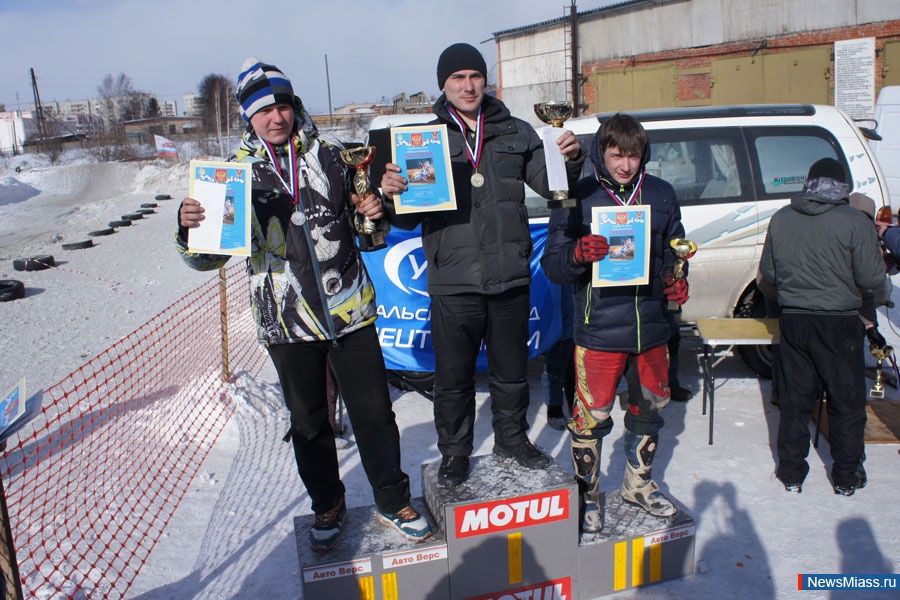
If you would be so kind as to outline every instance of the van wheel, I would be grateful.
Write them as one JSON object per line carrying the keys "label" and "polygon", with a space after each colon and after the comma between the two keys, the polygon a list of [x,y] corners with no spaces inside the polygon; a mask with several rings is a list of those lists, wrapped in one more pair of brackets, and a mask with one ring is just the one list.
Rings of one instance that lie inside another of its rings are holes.
{"label": "van wheel", "polygon": [[[738,354],[745,364],[762,378],[772,379],[772,351],[770,345],[743,345],[738,347]],[[766,318],[765,304],[762,294],[754,287],[742,297],[735,315],[736,318]]]}

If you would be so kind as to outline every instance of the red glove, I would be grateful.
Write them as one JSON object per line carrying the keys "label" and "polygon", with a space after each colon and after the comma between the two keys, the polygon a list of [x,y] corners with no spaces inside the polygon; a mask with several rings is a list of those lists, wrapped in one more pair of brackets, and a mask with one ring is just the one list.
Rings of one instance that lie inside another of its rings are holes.
{"label": "red glove", "polygon": [[609,245],[607,239],[603,236],[595,234],[589,234],[577,240],[573,257],[576,262],[583,264],[599,261],[606,257],[609,251]]}
{"label": "red glove", "polygon": [[686,278],[680,278],[672,282],[667,284],[663,291],[666,298],[669,302],[673,302],[680,306],[684,304],[689,298],[689,286]]}

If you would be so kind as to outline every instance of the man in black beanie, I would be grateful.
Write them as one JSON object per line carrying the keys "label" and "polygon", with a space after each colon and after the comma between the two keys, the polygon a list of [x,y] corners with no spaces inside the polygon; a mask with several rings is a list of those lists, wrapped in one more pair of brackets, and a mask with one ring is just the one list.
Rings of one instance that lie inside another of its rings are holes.
{"label": "man in black beanie", "polygon": [[[456,43],[443,50],[437,65],[437,82],[443,93],[432,107],[439,123],[447,125],[457,207],[455,211],[396,215],[392,196],[407,190],[407,180],[399,175],[401,167],[390,163],[382,180],[386,213],[392,225],[409,230],[421,223],[424,249],[428,263],[428,291],[431,298],[431,336],[436,358],[434,414],[442,460],[438,475],[439,485],[450,489],[459,486],[468,475],[475,415],[475,362],[482,343],[486,344],[494,439],[494,453],[532,469],[548,468],[551,460],[527,438],[529,393],[527,378],[530,264],[533,248],[524,201],[526,184],[547,199],[551,198],[542,142],[528,122],[513,117],[501,101],[485,94],[487,66],[480,52],[470,44]],[[566,131],[558,138],[559,151],[569,159],[566,167],[571,187],[579,177],[585,156],[573,133]]]}
{"label": "man in black beanie", "polygon": [[778,303],[782,309],[780,320],[780,351],[783,376],[780,380],[780,419],[777,441],[778,463],[776,474],[788,492],[800,493],[809,468],[807,461],[810,439],[808,424],[821,389],[826,391],[831,454],[833,459],[831,482],[835,494],[849,496],[866,485],[864,438],[866,419],[866,397],[863,347],[864,325],[859,314],[864,291],[881,287],[886,275],[877,237],[869,217],[847,204],[850,187],[844,165],[832,158],[823,158],[812,165],[802,191],[771,218],[761,259],[760,272],[765,281],[776,286]]}

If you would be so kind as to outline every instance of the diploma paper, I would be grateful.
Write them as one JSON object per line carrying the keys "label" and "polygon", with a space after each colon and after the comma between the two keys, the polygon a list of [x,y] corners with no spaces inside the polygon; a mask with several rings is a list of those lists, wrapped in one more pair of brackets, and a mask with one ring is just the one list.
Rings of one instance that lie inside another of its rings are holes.
{"label": "diploma paper", "polygon": [[651,213],[650,206],[634,205],[632,206],[615,206],[593,207],[592,212],[591,232],[607,238],[610,247],[608,255],[603,259],[593,263],[592,287],[608,287],[630,285],[643,285],[649,283],[650,235]]}
{"label": "diploma paper", "polygon": [[202,161],[191,161],[190,195],[201,204],[205,211],[205,218],[198,227],[189,229],[188,238],[188,248],[189,252],[246,256],[250,256],[250,224],[251,218],[250,169],[248,165],[237,163],[222,163]]}
{"label": "diploma paper", "polygon": [[392,161],[401,167],[401,175],[408,180],[408,190],[394,196],[395,209],[398,214],[421,212],[453,210],[457,209],[446,125],[441,124],[436,126],[391,127],[392,145]]}

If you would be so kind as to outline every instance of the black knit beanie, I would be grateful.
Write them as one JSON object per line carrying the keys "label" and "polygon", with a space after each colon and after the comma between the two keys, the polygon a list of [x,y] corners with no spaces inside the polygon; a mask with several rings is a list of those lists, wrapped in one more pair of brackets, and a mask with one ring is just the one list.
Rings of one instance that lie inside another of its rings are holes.
{"label": "black knit beanie", "polygon": [[832,179],[842,183],[848,183],[847,179],[847,175],[844,168],[839,162],[832,158],[824,158],[815,162],[811,167],[806,180],[813,180],[824,177]]}
{"label": "black knit beanie", "polygon": [[485,61],[480,52],[474,47],[465,43],[457,43],[450,46],[443,51],[438,60],[437,71],[438,88],[443,90],[446,79],[452,74],[461,70],[474,70],[479,72],[486,77],[487,75],[487,69]]}

